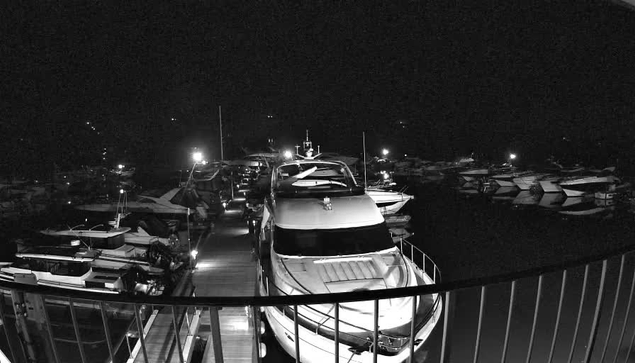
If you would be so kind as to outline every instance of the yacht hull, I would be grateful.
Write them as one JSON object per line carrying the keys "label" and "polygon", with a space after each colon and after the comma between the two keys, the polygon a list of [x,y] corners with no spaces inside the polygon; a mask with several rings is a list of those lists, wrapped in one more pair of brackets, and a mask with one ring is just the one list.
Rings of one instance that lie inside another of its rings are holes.
{"label": "yacht hull", "polygon": [[[306,363],[320,363],[334,361],[335,355],[335,341],[303,326],[298,323],[300,361]],[[264,314],[277,341],[287,354],[293,358],[296,354],[296,338],[293,318],[275,307],[264,307]],[[442,311],[442,306],[440,298],[438,303],[435,307],[431,317],[415,334],[415,341],[419,341],[414,348],[415,353],[427,339],[440,318]],[[367,363],[373,362],[373,351],[363,351],[358,354],[350,352],[351,346],[339,342],[339,360],[344,362]],[[402,351],[395,355],[386,355],[378,354],[377,362],[384,363],[403,362],[409,357],[409,344],[407,344]],[[342,321],[346,320],[343,309],[340,309],[340,317]],[[434,283],[426,274],[423,279],[429,284]],[[436,300],[439,294],[433,294],[432,299]],[[300,306],[298,313],[302,314]],[[408,311],[403,314],[412,314]]]}
{"label": "yacht hull", "polygon": [[562,188],[557,184],[553,181],[547,180],[540,180],[539,183],[544,193],[560,193],[562,192]]}

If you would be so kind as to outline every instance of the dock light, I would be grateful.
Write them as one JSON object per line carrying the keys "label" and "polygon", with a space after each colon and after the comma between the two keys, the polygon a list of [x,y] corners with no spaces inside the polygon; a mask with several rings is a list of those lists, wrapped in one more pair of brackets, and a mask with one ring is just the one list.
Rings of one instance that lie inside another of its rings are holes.
{"label": "dock light", "polygon": [[124,194],[124,189],[120,189],[119,192],[120,194]]}
{"label": "dock light", "polygon": [[385,148],[383,149],[382,150],[382,154],[385,158],[389,153],[389,150]]}
{"label": "dock light", "polygon": [[509,159],[511,160],[515,160],[517,156],[516,154],[512,153],[509,154]]}
{"label": "dock light", "polygon": [[283,157],[288,160],[292,159],[293,155],[291,151],[289,150],[285,150],[283,154]]}
{"label": "dock light", "polygon": [[196,259],[198,254],[198,251],[195,249],[191,251],[191,255],[193,259]]}
{"label": "dock light", "polygon": [[118,169],[120,169],[120,170],[124,168],[124,165],[122,164],[118,164]]}
{"label": "dock light", "polygon": [[223,209],[225,209],[227,207],[227,203],[226,202],[222,202]]}
{"label": "dock light", "polygon": [[192,154],[192,158],[196,164],[202,161],[203,159],[203,155],[202,153],[197,151]]}

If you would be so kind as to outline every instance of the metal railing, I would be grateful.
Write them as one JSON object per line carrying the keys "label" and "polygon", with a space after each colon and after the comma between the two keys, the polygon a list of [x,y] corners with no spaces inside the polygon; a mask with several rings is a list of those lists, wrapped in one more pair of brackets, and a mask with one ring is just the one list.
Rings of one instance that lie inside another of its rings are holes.
{"label": "metal railing", "polygon": [[[260,307],[285,305],[290,313],[295,336],[302,335],[297,305],[333,304],[335,320],[331,353],[333,362],[357,361],[362,356],[358,352],[341,349],[339,325],[343,303],[368,301],[374,308],[373,342],[379,342],[382,328],[377,325],[381,300],[412,296],[431,296],[437,294],[443,297],[443,316],[419,350],[410,349],[407,360],[433,362],[626,362],[635,359],[631,353],[635,339],[635,318],[631,312],[635,285],[635,245],[598,256],[592,256],[581,260],[502,275],[407,288],[312,295],[253,297],[156,297],[112,295],[0,282],[0,317],[1,321],[0,344],[5,355],[13,362],[127,361],[136,344],[140,347],[137,361],[153,362],[155,351],[147,348],[152,344],[146,330],[147,325],[160,314],[168,317],[173,333],[188,330],[192,315],[185,315],[185,310],[196,311],[201,317],[209,315],[209,323],[214,362],[222,362],[225,350],[222,337],[230,332],[223,330],[218,314],[224,309],[239,307],[246,311],[250,326],[254,332],[252,360],[260,361]],[[171,334],[168,348],[178,354],[178,361],[184,362],[192,360],[192,336],[187,343],[180,334]],[[420,266],[438,281],[439,271],[423,253]],[[295,339],[292,359],[310,361],[303,353],[300,339]],[[391,360],[376,349],[371,349],[370,361],[386,362]],[[404,255],[415,260],[420,251],[400,243]]]}

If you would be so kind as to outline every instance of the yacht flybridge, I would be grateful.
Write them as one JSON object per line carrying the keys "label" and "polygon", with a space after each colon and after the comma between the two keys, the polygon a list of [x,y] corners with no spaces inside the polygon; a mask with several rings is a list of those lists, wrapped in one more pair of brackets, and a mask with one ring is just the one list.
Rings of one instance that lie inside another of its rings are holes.
{"label": "yacht flybridge", "polygon": [[[343,162],[307,159],[286,162],[276,167],[271,174],[271,192],[266,200],[258,240],[260,294],[267,295],[321,294],[396,288],[432,284],[440,278],[438,271],[428,274],[425,267],[420,268],[394,243],[383,216],[375,203],[356,182],[347,166]],[[371,301],[341,304],[339,310],[339,352],[341,361],[354,362],[371,362],[376,348],[379,362],[401,362],[409,355],[411,346],[415,352],[428,337],[438,320],[442,310],[441,295],[434,295],[398,298],[380,301],[377,312],[379,325],[378,341],[374,343],[374,305]],[[300,361],[305,362],[317,362],[332,361],[334,353],[335,312],[333,304],[297,306]],[[293,306],[265,307],[264,313],[279,343],[292,357],[296,353]],[[416,309],[413,322],[413,305]],[[413,326],[414,336],[410,335]]]}

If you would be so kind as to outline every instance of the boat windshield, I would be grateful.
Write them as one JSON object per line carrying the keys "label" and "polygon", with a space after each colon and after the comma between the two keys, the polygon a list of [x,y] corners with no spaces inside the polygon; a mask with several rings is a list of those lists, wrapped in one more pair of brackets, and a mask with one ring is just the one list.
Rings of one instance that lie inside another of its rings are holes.
{"label": "boat windshield", "polygon": [[356,182],[347,167],[339,163],[317,162],[314,163],[308,162],[283,165],[277,168],[276,179],[277,177],[276,189],[283,192],[307,190],[305,191],[349,189],[356,186]]}
{"label": "boat windshield", "polygon": [[318,229],[310,230],[288,229],[276,227],[275,232],[275,241],[273,245],[274,251],[282,255],[305,256],[333,256],[358,254],[375,252],[395,247],[385,223],[375,225],[351,228],[333,229]]}

